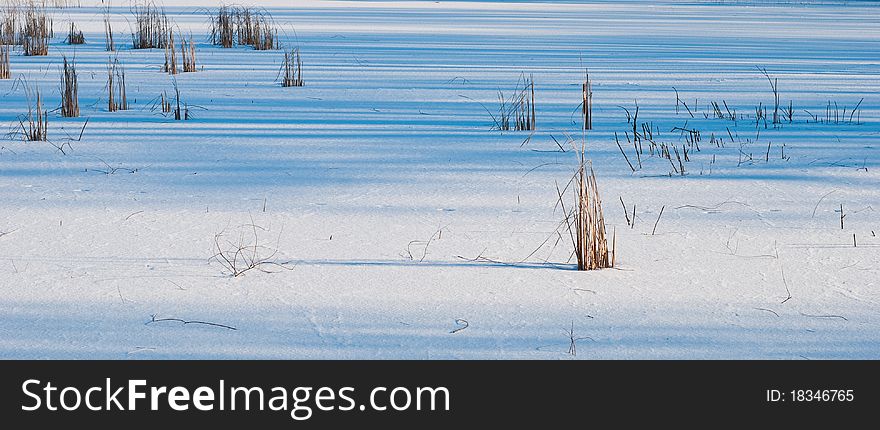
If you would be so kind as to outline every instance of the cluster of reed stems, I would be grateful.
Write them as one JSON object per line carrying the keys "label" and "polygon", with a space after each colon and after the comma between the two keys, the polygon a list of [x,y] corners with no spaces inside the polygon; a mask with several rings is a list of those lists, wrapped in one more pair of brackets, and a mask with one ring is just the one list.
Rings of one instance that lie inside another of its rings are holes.
{"label": "cluster of reed stems", "polygon": [[25,11],[24,25],[20,30],[19,39],[24,55],[29,56],[44,56],[48,55],[49,40],[55,35],[52,29],[52,21],[44,9],[39,7],[32,3]]}
{"label": "cluster of reed stems", "polygon": [[69,31],[67,36],[65,42],[70,45],[80,45],[85,43],[85,39],[82,31],[75,28],[75,24],[71,22]]}
{"label": "cluster of reed stems", "polygon": [[170,33],[171,25],[164,10],[158,7],[152,2],[147,2],[133,5],[131,10],[135,19],[135,27],[132,34],[133,49],[165,49],[169,42],[168,37]]}
{"label": "cluster of reed stems", "polygon": [[515,88],[511,97],[506,97],[504,93],[499,90],[499,97],[500,113],[496,121],[495,127],[502,131],[507,131],[512,129],[515,131],[529,131],[537,129],[536,128],[535,93],[533,76],[531,74],[527,80],[523,74],[520,79]]}
{"label": "cluster of reed stems", "polygon": [[28,101],[28,112],[26,117],[20,119],[21,134],[24,141],[47,141],[48,117],[48,111],[43,109],[42,104],[41,94],[38,88],[32,89],[25,84],[25,91]]}
{"label": "cluster of reed stems", "polygon": [[195,44],[191,35],[188,40],[182,40],[181,45],[181,50],[183,62],[182,64],[183,68],[183,72],[188,73],[197,71],[196,49]]}
{"label": "cluster of reed stems", "polygon": [[126,89],[124,67],[119,64],[118,60],[113,60],[108,62],[108,112],[115,112],[121,110],[128,110],[127,94]]}
{"label": "cluster of reed stems", "polygon": [[612,236],[612,243],[609,249],[602,204],[592,163],[586,159],[585,148],[585,143],[578,154],[578,169],[569,185],[573,185],[574,207],[567,211],[565,204],[565,191],[557,190],[561,207],[565,217],[564,221],[569,233],[577,262],[577,270],[581,271],[602,269],[614,267],[615,259],[616,234]]}
{"label": "cluster of reed stems", "polygon": [[164,72],[172,75],[178,74],[176,50],[175,45],[175,39],[173,29],[169,27],[167,37],[168,43],[165,44],[164,49],[165,59],[163,69]]}
{"label": "cluster of reed stems", "polygon": [[235,46],[250,46],[257,50],[271,50],[279,48],[277,29],[271,17],[267,12],[247,7],[235,6],[221,6],[217,14],[211,17],[212,29],[211,36],[212,44],[226,48],[231,48]]}
{"label": "cluster of reed stems", "polygon": [[289,52],[285,52],[285,57],[283,67],[283,76],[282,87],[302,87],[304,84],[302,73],[302,60],[300,54],[299,47],[293,49]]}
{"label": "cluster of reed stems", "polygon": [[584,130],[592,130],[592,85],[588,72],[585,72],[585,79],[582,85],[582,112],[583,126]]}
{"label": "cluster of reed stems", "polygon": [[75,63],[72,61],[69,61],[66,56],[63,57],[62,84],[62,98],[61,113],[63,117],[77,117],[81,114],[78,100],[78,80]]}
{"label": "cluster of reed stems", "polygon": [[114,39],[114,33],[111,25],[110,18],[110,11],[109,6],[105,9],[103,21],[104,21],[105,48],[105,50],[109,52],[116,51],[116,47]]}

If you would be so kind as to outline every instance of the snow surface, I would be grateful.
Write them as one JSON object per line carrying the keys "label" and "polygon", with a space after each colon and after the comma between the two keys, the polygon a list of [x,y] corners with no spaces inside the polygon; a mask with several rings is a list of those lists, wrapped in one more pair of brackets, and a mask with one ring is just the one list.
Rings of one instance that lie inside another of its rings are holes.
{"label": "snow surface", "polygon": [[[47,57],[12,56],[13,80],[0,81],[0,122],[13,130],[27,106],[18,77],[40,86],[49,109],[59,106],[60,54],[76,55],[83,117],[68,120],[50,112],[50,140],[76,137],[88,117],[83,137],[65,156],[48,144],[0,140],[0,358],[562,359],[706,358],[880,358],[880,221],[880,9],[872,3],[666,2],[262,2],[282,28],[284,43],[302,47],[306,87],[280,88],[281,52],[215,48],[208,43],[207,1],[166,2],[166,9],[183,32],[197,37],[201,72],[176,76],[184,101],[193,107],[194,120],[178,123],[150,109],[160,92],[172,89],[171,77],[160,72],[163,51],[128,50],[128,6],[115,6],[113,20],[133,110],[106,113],[106,62],[100,5],[83,0],[83,7],[54,10],[56,34]],[[618,269],[577,273],[569,260],[570,244],[557,241],[556,183],[564,184],[576,165],[573,151],[560,152],[554,140],[581,139],[576,113],[585,66],[594,82],[594,129],[586,137],[603,197],[609,232],[616,231]],[[630,129],[622,106],[632,111],[638,101],[640,121],[654,122],[660,141],[682,145],[676,126],[701,130],[701,152],[691,151],[686,176],[675,176],[668,160],[644,156],[642,169],[632,174],[612,138]],[[272,260],[293,267],[230,277],[212,257],[215,233],[248,236],[251,222],[259,225],[261,244],[279,250]],[[511,90],[522,72],[536,77],[537,133],[491,131],[498,90]],[[777,127],[703,117],[710,101],[724,101],[744,117],[774,100],[759,66],[777,79],[783,105],[794,103],[794,122]],[[806,109],[823,117],[828,100],[851,109],[863,97],[858,124],[809,124]],[[87,45],[74,47],[61,43],[69,20],[85,30]],[[151,316],[221,324],[236,328],[151,320]],[[619,199],[636,212],[635,227],[628,228]],[[697,118],[677,109],[674,86]],[[568,354],[572,327],[578,355]],[[711,135],[725,140],[723,148],[710,143]]]}

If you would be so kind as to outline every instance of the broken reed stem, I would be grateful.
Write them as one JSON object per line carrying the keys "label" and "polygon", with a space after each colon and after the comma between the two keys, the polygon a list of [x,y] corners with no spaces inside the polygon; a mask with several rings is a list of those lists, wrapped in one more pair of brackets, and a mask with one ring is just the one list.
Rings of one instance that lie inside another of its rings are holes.
{"label": "broken reed stem", "polygon": [[66,43],[70,45],[80,45],[85,43],[85,39],[82,31],[76,29],[75,24],[71,22],[69,31],[68,35],[66,39]]}
{"label": "broken reed stem", "polygon": [[11,79],[11,68],[9,52],[10,50],[8,46],[4,44],[0,44],[0,80]]}
{"label": "broken reed stem", "polygon": [[121,110],[128,110],[127,96],[126,92],[124,67],[119,64],[118,60],[108,61],[108,112],[115,112]]}
{"label": "broken reed stem", "polygon": [[302,60],[298,46],[289,52],[285,52],[284,66],[283,64],[284,74],[282,84],[283,87],[302,87],[304,83],[302,75]]}
{"label": "broken reed stem", "polygon": [[61,113],[63,117],[79,117],[80,111],[78,100],[78,80],[76,71],[76,67],[73,61],[68,61],[67,57],[63,56],[62,91],[62,98]]}

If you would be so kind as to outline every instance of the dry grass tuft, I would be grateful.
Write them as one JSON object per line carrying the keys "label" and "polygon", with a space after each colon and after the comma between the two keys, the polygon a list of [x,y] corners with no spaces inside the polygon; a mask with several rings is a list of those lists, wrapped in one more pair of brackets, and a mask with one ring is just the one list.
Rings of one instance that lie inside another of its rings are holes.
{"label": "dry grass tuft", "polygon": [[67,57],[63,55],[62,88],[62,98],[61,113],[63,117],[78,117],[80,113],[78,98],[78,80],[75,63],[72,61],[68,61]]}

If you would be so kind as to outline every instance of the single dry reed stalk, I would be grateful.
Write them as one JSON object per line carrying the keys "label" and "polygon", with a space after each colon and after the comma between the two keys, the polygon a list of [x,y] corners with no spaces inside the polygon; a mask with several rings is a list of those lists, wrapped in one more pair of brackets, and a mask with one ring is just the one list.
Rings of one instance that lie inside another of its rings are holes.
{"label": "single dry reed stalk", "polygon": [[73,61],[68,61],[67,57],[63,56],[62,91],[62,98],[61,113],[63,117],[79,117],[80,111],[78,100],[78,83],[76,67]]}
{"label": "single dry reed stalk", "polygon": [[302,60],[298,46],[289,52],[285,52],[285,56],[283,68],[284,68],[284,74],[282,84],[283,87],[302,87],[304,83],[302,75]]}
{"label": "single dry reed stalk", "polygon": [[119,64],[118,60],[113,60],[108,62],[108,111],[111,112],[128,109],[124,67]]}
{"label": "single dry reed stalk", "polygon": [[592,84],[588,72],[585,71],[585,80],[582,86],[582,113],[584,130],[592,130]]}
{"label": "single dry reed stalk", "polygon": [[83,34],[81,30],[76,29],[75,24],[70,22],[70,27],[68,35],[65,40],[66,43],[70,45],[80,45],[85,43],[85,39]]}
{"label": "single dry reed stalk", "polygon": [[11,69],[9,52],[10,50],[7,45],[0,44],[0,80],[11,79]]}

